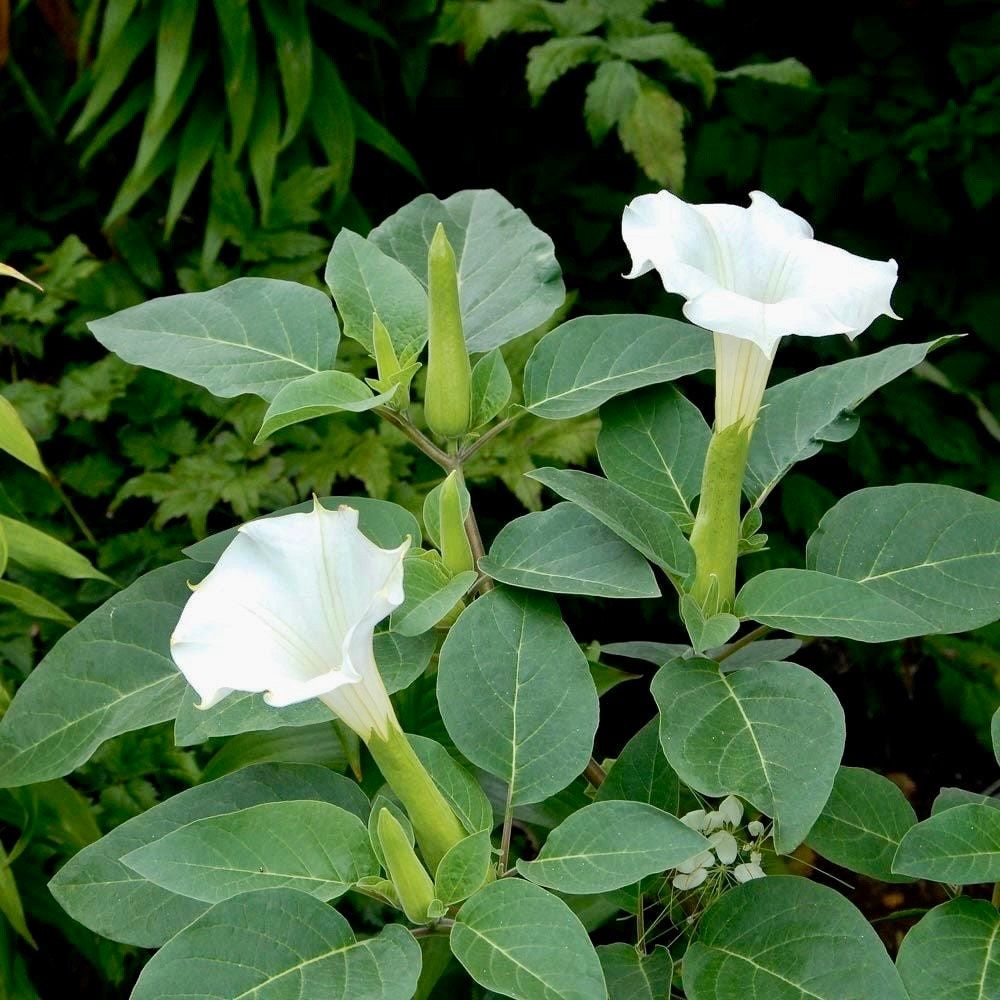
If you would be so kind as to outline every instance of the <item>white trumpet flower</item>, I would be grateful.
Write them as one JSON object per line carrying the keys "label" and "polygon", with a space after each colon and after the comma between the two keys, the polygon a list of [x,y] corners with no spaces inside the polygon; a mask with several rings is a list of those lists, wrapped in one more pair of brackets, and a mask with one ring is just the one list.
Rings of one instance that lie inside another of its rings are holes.
{"label": "white trumpet flower", "polygon": [[630,279],[656,269],[666,290],[684,296],[683,313],[691,322],[715,333],[716,377],[716,432],[734,424],[752,428],[779,341],[789,334],[816,337],[842,333],[854,339],[880,315],[895,317],[889,299],[897,278],[897,262],[866,259],[814,239],[810,224],[760,191],[751,192],[749,208],[723,204],[690,205],[666,191],[635,198],[625,209],[621,231],[633,263]]}
{"label": "white trumpet flower", "polygon": [[266,703],[279,708],[317,697],[367,742],[374,734],[386,740],[396,718],[373,656],[374,627],[403,601],[403,560],[410,540],[395,549],[382,549],[360,533],[357,510],[344,506],[332,512],[316,502],[312,511],[261,519],[243,526],[210,573],[195,588],[185,606],[170,642],[174,661],[201,698],[201,709],[212,707],[233,691],[264,692]]}

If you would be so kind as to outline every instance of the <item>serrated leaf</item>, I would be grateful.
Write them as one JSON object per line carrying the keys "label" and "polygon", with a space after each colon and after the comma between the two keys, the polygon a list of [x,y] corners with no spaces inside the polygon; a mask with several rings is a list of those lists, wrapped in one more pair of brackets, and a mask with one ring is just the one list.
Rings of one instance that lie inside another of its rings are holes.
{"label": "serrated leaf", "polygon": [[565,290],[551,239],[532,224],[526,215],[493,190],[463,190],[442,201],[427,193],[417,198],[373,230],[368,239],[407,267],[426,289],[428,248],[437,224],[441,223],[455,252],[463,326],[470,353],[485,352],[517,338],[546,322],[565,300]]}
{"label": "serrated leaf", "polygon": [[628,116],[638,98],[640,89],[640,74],[630,63],[619,59],[614,59],[602,63],[598,66],[593,79],[587,87],[584,108],[584,115],[590,137],[595,143],[601,141],[609,131]]}
{"label": "serrated leaf", "polygon": [[768,63],[747,64],[719,74],[720,77],[729,79],[748,78],[768,83],[801,88],[809,87],[814,81],[809,69],[797,59],[790,57],[779,61]]}
{"label": "serrated leaf", "polygon": [[301,997],[341,996],[359,1000],[409,1000],[415,992],[420,970],[420,947],[409,932],[400,925],[388,925],[378,935],[358,941],[344,917],[318,899],[288,888],[243,894],[216,905],[168,943],[146,964],[132,994],[132,1000],[180,1000],[197,996],[210,1000],[224,1000],[251,995],[260,1000],[284,1000],[291,986]]}
{"label": "serrated leaf", "polygon": [[598,714],[598,699],[586,660],[550,599],[497,587],[468,606],[451,629],[439,656],[437,692],[441,714],[449,734],[468,761],[506,781],[513,805],[540,801],[562,789],[584,770],[591,752]]}
{"label": "serrated leaf", "polygon": [[464,904],[451,931],[451,945],[454,954],[477,983],[495,992],[524,1000],[606,1000],[607,992],[601,965],[582,924],[565,903],[539,887],[520,880],[507,878],[488,885]]}
{"label": "serrated leaf", "polygon": [[894,873],[958,885],[1000,881],[1000,810],[985,803],[969,803],[944,810],[919,823],[908,831],[901,841],[892,866]]}
{"label": "serrated leaf", "polygon": [[487,555],[479,560],[480,571],[501,582],[524,588],[550,592],[624,598],[656,597],[660,592],[651,569],[643,557],[587,511],[571,503],[560,503],[546,511],[525,515],[507,524],[496,537]]}
{"label": "serrated leaf", "polygon": [[679,191],[683,188],[686,160],[683,134],[684,108],[664,90],[650,81],[640,81],[639,95],[618,126],[619,136],[624,149],[633,156],[647,177],[673,191]]}
{"label": "serrated leaf", "polygon": [[710,848],[707,839],[682,823],[679,819],[649,804],[622,800],[598,801],[572,814],[550,833],[536,859],[531,861],[517,860],[517,870],[528,880],[563,893],[580,894],[601,893],[631,885],[648,875],[664,871]]}
{"label": "serrated leaf", "polygon": [[774,846],[779,853],[788,853],[804,840],[829,799],[844,747],[845,732],[843,710],[830,688],[812,672],[789,662],[769,662],[724,675],[713,661],[698,658],[668,663],[656,674],[651,689],[660,711],[660,741],[668,761],[684,783],[711,798],[737,794],[774,819]]}
{"label": "serrated leaf", "polygon": [[250,392],[270,401],[287,382],[330,368],[339,340],[339,328],[329,300],[322,292],[296,283],[264,278],[240,278],[211,291],[168,296],[137,305],[87,325],[96,338],[125,361],[171,374],[202,385],[214,394],[225,398]]}
{"label": "serrated leaf", "polygon": [[615,396],[645,386],[665,382],[712,367],[713,359],[711,340],[704,331],[685,323],[653,316],[623,314],[579,317],[557,327],[539,341],[526,364],[524,378],[525,406],[536,415],[552,420],[570,418],[597,408]]}
{"label": "serrated leaf", "polygon": [[606,43],[599,37],[576,36],[572,37],[552,38],[529,50],[526,74],[529,93],[535,104],[554,82],[576,67],[599,58],[606,48]]}

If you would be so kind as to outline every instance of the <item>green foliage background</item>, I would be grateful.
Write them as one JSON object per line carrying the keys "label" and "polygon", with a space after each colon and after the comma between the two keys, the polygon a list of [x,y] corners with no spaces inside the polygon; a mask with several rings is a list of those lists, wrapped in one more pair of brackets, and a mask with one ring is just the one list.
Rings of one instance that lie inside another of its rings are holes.
{"label": "green foliage background", "polygon": [[[180,547],[209,532],[316,493],[364,492],[417,509],[438,475],[393,429],[364,414],[338,416],[253,444],[263,404],[226,400],[104,354],[83,324],[154,295],[211,288],[241,274],[284,277],[316,284],[332,238],[343,225],[361,232],[420,192],[494,186],[553,237],[571,295],[588,311],[676,312],[676,301],[620,279],[627,263],[618,229],[622,207],[634,195],[667,183],[690,200],[743,201],[758,186],[810,219],[821,238],[870,256],[899,259],[901,280],[894,304],[910,341],[968,334],[869,401],[859,434],[784,480],[778,496],[784,524],[765,524],[772,548],[747,562],[754,570],[792,562],[836,492],[906,480],[940,482],[999,496],[996,358],[1000,297],[986,240],[1000,219],[1000,13],[982,1],[845,3],[819,14],[794,3],[678,2],[425,2],[175,3],[80,0],[75,4],[0,3],[11,15],[7,37],[0,28],[0,125],[4,194],[0,209],[0,256],[44,285],[46,294],[13,285],[0,298],[0,390],[16,406],[91,536],[88,541],[55,488],[12,461],[0,460],[0,513],[23,518],[76,546],[121,586],[179,554]],[[120,996],[142,957],[73,926],[46,894],[44,878],[81,844],[198,779],[211,753],[180,751],[165,733],[113,741],[69,783],[0,798],[0,835],[41,950],[34,955],[0,919],[0,981],[18,997],[55,990],[44,956],[71,943],[81,996]],[[886,654],[822,642],[821,658],[855,724],[847,758],[947,784],[958,765],[976,773],[976,739],[986,740],[1000,667],[990,632],[903,644]],[[522,474],[539,465],[586,465],[595,450],[596,416],[566,423],[526,419],[484,451],[469,471],[486,535],[492,536],[514,506],[541,507],[541,485]],[[62,629],[0,608],[0,707]],[[645,602],[630,602],[593,635],[594,602],[566,603],[579,640],[662,636]],[[112,592],[111,584],[36,577],[14,567],[9,573],[80,617]],[[844,356],[842,344],[783,345],[773,378]],[[608,709],[598,746],[613,755],[635,717],[625,684],[606,703],[623,707],[622,732]],[[934,752],[922,745],[943,701],[953,721],[952,749]],[[883,319],[857,346],[864,354],[899,337],[903,328]],[[128,66],[107,27],[109,13],[133,33]],[[535,339],[527,336],[505,353],[515,379]]]}

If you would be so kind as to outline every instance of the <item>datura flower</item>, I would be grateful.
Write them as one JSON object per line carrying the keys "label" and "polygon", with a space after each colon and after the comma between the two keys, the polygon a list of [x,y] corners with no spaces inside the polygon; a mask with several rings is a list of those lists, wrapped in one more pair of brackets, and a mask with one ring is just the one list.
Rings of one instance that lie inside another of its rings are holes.
{"label": "datura flower", "polygon": [[450,848],[468,835],[401,730],[374,658],[374,631],[377,624],[403,602],[403,562],[410,540],[394,549],[382,549],[360,533],[357,511],[345,505],[332,512],[316,502],[312,511],[261,519],[242,526],[207,577],[194,587],[170,641],[174,661],[202,700],[199,708],[208,709],[234,691],[263,692],[266,703],[278,708],[318,698],[365,741],[381,772],[406,808],[425,859],[432,871]]}
{"label": "datura flower", "polygon": [[381,549],[358,530],[358,512],[346,506],[331,512],[316,502],[312,511],[265,518],[242,526],[211,572],[193,589],[170,641],[173,659],[202,700],[200,708],[209,709],[233,691],[262,692],[268,705],[281,708],[318,697],[365,741],[374,733],[386,738],[394,714],[373,656],[374,627],[403,601],[403,560],[410,540],[395,549]]}
{"label": "datura flower", "polygon": [[684,314],[691,322],[715,333],[716,377],[716,431],[734,424],[753,425],[780,338],[792,334],[813,337],[842,334],[854,339],[880,315],[894,317],[889,298],[897,279],[897,262],[866,259],[814,239],[810,224],[760,191],[751,192],[749,208],[723,204],[690,205],[666,191],[635,198],[625,209],[621,230],[633,263],[630,279],[656,269],[667,291],[685,296]]}

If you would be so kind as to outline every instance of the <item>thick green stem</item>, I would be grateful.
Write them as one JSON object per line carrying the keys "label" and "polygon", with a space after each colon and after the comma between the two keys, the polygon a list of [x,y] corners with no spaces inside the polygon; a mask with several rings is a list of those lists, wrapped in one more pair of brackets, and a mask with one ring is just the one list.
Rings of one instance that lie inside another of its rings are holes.
{"label": "thick green stem", "polygon": [[733,424],[712,436],[706,457],[701,493],[691,540],[696,556],[696,576],[691,592],[702,607],[705,614],[710,615],[731,609],[735,596],[736,563],[740,536],[742,487],[750,439],[750,429]]}
{"label": "thick green stem", "polygon": [[397,725],[390,725],[388,735],[384,740],[376,731],[367,739],[367,745],[381,773],[403,804],[414,829],[414,833],[428,868],[434,872],[445,853],[467,835],[446,799],[417,757],[406,737]]}

